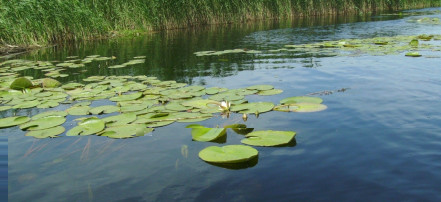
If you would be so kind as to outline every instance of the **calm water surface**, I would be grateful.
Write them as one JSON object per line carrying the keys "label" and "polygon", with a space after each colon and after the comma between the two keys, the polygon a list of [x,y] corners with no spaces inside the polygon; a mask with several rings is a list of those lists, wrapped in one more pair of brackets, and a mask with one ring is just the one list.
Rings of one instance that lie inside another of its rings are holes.
{"label": "calm water surface", "polygon": [[[285,91],[281,94],[267,97],[249,96],[248,101],[270,101],[276,103],[285,97],[298,96],[321,91],[336,91],[331,94],[320,96],[329,109],[315,113],[295,113],[271,112],[262,114],[257,118],[251,115],[246,125],[257,130],[291,130],[297,132],[295,144],[287,147],[268,148],[256,147],[260,153],[257,165],[246,169],[233,170],[207,164],[198,158],[198,152],[207,146],[220,144],[191,141],[190,131],[183,122],[155,129],[149,136],[130,139],[115,140],[97,136],[67,137],[39,140],[24,136],[25,132],[15,127],[0,130],[1,134],[8,136],[8,201],[290,201],[294,200],[309,201],[441,201],[441,58],[416,58],[404,57],[404,53],[397,55],[351,57],[347,56],[327,57],[288,54],[235,54],[216,56],[196,57],[193,53],[197,51],[243,48],[258,50],[278,49],[287,44],[298,44],[350,38],[367,38],[381,36],[441,34],[441,25],[410,24],[407,20],[424,16],[441,18],[441,8],[409,11],[420,16],[388,16],[303,19],[285,22],[270,22],[200,28],[148,35],[131,39],[120,39],[45,49],[17,57],[35,60],[65,60],[66,56],[76,55],[83,57],[89,55],[116,56],[117,60],[109,62],[94,62],[87,66],[87,72],[72,70],[62,82],[77,81],[92,75],[142,75],[155,76],[162,80],[174,80],[192,85],[217,86],[233,89],[258,84],[269,84]],[[215,117],[199,124],[212,127],[244,122],[238,114],[227,118]],[[120,69],[108,69],[103,66],[122,63],[140,55],[147,55],[146,63]],[[225,145],[238,144],[243,137],[229,130]],[[16,112],[30,117],[43,110],[31,109]],[[22,74],[43,77],[42,73],[35,70],[25,70]],[[68,129],[73,127],[75,117],[69,116],[64,126]],[[92,106],[105,105],[108,101],[93,101]],[[182,147],[188,147],[188,156],[181,153]],[[10,116],[13,112],[0,112],[1,117]],[[66,105],[55,108],[62,111],[70,106]],[[348,88],[343,93],[334,90]],[[429,54],[441,56],[440,51]]]}

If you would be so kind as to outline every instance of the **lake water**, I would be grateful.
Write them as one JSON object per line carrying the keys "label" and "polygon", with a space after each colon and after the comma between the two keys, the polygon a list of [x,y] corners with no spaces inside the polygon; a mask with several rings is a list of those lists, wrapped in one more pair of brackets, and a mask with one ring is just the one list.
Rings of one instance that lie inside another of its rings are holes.
{"label": "lake water", "polygon": [[[434,57],[405,57],[404,52],[394,55],[376,56],[370,55],[323,57],[315,55],[289,53],[269,54],[266,50],[283,48],[286,44],[301,44],[350,38],[368,38],[381,36],[441,34],[441,25],[412,23],[408,20],[425,17],[441,17],[441,7],[421,10],[405,11],[414,15],[389,15],[310,18],[279,22],[258,22],[239,25],[222,25],[157,33],[126,39],[116,39],[43,49],[16,57],[34,60],[64,60],[68,56],[84,57],[89,55],[116,56],[111,64],[120,64],[140,55],[147,56],[145,63],[119,69],[104,69],[105,62],[88,63],[85,73],[77,69],[69,70],[69,76],[58,80],[80,82],[84,78],[94,75],[144,75],[209,87],[241,88],[259,84],[269,84],[285,92],[272,96],[247,96],[248,101],[267,101],[277,103],[285,97],[306,95],[317,92],[327,106],[328,110],[312,113],[288,113],[274,111],[262,114],[257,118],[251,115],[246,123],[238,113],[227,118],[217,117],[198,123],[211,128],[241,122],[256,130],[288,130],[297,132],[295,144],[285,147],[254,147],[260,152],[257,165],[244,169],[229,169],[208,164],[198,158],[198,153],[205,147],[220,144],[192,141],[190,129],[185,129],[186,123],[176,123],[158,128],[147,136],[120,140],[97,136],[67,137],[63,134],[58,138],[40,140],[25,136],[25,132],[15,127],[0,130],[1,134],[8,136],[8,201],[294,201],[441,201],[441,51],[423,53]],[[231,54],[197,57],[193,52],[211,50],[219,51],[236,48],[264,51],[260,54]],[[243,137],[228,129],[225,145],[238,144]],[[38,78],[43,77],[42,72],[35,70],[25,70],[21,74]],[[18,114],[31,116],[45,110],[18,110]],[[68,116],[64,128],[69,129],[75,125],[74,116]],[[92,106],[102,105],[109,101],[93,101]],[[0,112],[1,117],[11,116],[13,112]],[[61,105],[54,109],[63,110],[70,105]]]}

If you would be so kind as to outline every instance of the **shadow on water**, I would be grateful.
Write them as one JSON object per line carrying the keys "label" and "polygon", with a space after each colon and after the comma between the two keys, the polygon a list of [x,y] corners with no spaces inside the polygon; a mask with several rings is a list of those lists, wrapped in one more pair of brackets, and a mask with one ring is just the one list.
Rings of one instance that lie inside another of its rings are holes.
{"label": "shadow on water", "polygon": [[234,170],[244,169],[254,167],[258,162],[258,156],[254,158],[253,158],[246,162],[240,163],[208,163],[215,166],[224,168]]}

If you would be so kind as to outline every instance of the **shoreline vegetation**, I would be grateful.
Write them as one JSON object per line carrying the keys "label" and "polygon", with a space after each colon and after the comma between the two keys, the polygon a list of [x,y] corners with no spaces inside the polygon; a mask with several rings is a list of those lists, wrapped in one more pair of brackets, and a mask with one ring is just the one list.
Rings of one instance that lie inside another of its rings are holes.
{"label": "shoreline vegetation", "polygon": [[397,10],[441,6],[441,0],[302,0],[179,0],[175,1],[161,0],[137,0],[129,1],[107,0],[74,0],[64,1],[42,0],[32,0],[18,1],[0,0],[0,55],[4,55],[27,51],[35,48],[72,41],[78,41],[151,32],[168,29],[184,28],[203,25],[240,23],[257,20],[276,19],[284,19],[298,17],[333,15],[338,15],[356,13],[362,14],[388,10],[393,11]]}

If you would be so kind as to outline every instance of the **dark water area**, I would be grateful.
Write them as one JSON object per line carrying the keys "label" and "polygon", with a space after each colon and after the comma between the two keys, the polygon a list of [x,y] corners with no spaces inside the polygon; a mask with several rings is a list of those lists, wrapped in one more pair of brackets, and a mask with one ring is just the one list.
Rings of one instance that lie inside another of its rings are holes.
{"label": "dark water area", "polygon": [[[325,111],[310,113],[289,113],[273,111],[249,118],[247,122],[243,122],[240,114],[234,114],[228,118],[217,117],[198,123],[208,127],[222,126],[235,123],[243,123],[256,130],[284,130],[297,132],[295,143],[284,147],[255,147],[259,152],[258,163],[245,169],[229,169],[212,165],[199,159],[198,154],[205,146],[239,144],[243,137],[228,129],[226,144],[192,141],[190,129],[185,129],[186,123],[176,123],[158,128],[147,136],[120,140],[97,136],[69,137],[62,135],[58,138],[40,140],[25,136],[25,132],[16,127],[1,129],[0,133],[8,137],[8,201],[295,201],[441,201],[441,57],[404,57],[404,54],[377,56],[368,55],[352,56],[337,56],[284,53],[272,54],[231,54],[197,57],[193,52],[242,48],[262,51],[281,48],[288,44],[302,44],[333,40],[405,35],[441,34],[441,25],[410,23],[411,19],[426,17],[441,17],[441,8],[406,11],[394,15],[322,17],[273,22],[257,22],[240,25],[222,25],[164,32],[131,38],[82,43],[49,48],[16,57],[32,60],[64,61],[68,55],[83,57],[90,55],[115,56],[115,60],[89,63],[84,69],[67,69],[68,77],[58,79],[63,82],[78,81],[93,75],[144,75],[209,87],[241,88],[259,84],[269,84],[285,92],[272,96],[248,96],[248,101],[267,101],[277,103],[285,97],[308,95],[317,92],[329,92],[318,94],[329,108]],[[147,56],[145,63],[118,69],[109,69],[104,67],[126,62],[136,56]],[[24,70],[21,75],[43,78],[43,72],[36,70]],[[31,116],[43,111],[38,109],[19,110],[17,114]],[[68,116],[64,127],[68,130],[76,124],[73,116]],[[100,106],[109,101],[93,101],[92,106]],[[0,117],[11,116],[13,112],[0,112]],[[66,110],[70,105],[59,105],[56,110]],[[441,51],[426,54],[441,56]]]}

